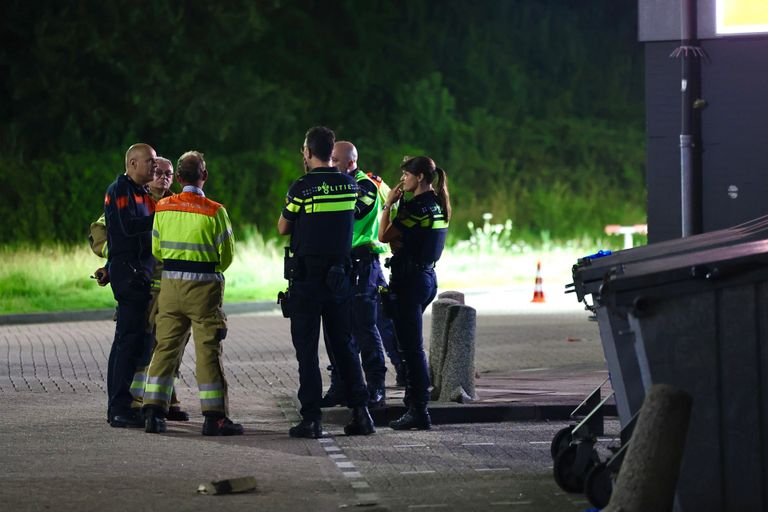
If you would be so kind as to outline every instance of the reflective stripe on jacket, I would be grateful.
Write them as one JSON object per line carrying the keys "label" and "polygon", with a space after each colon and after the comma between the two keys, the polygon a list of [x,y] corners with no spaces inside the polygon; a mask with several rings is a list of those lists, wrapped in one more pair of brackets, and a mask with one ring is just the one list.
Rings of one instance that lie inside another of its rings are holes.
{"label": "reflective stripe on jacket", "polygon": [[230,220],[224,207],[220,204],[192,192],[183,192],[161,200],[157,205],[154,219],[152,251],[155,257],[160,260],[176,260],[200,263],[213,263],[216,272],[222,272],[228,268],[232,261],[234,252],[234,240]]}

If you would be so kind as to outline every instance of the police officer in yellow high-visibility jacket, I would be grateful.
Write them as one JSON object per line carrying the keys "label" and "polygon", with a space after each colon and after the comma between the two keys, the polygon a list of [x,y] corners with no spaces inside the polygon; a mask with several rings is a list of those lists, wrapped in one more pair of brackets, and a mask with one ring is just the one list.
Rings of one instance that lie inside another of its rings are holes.
{"label": "police officer in yellow high-visibility jacket", "polygon": [[203,435],[235,435],[243,433],[242,425],[233,423],[227,416],[227,386],[221,362],[221,343],[227,332],[225,316],[221,308],[224,288],[223,272],[232,262],[234,245],[231,224],[225,209],[222,205],[206,198],[202,188],[208,176],[203,154],[191,150],[180,157],[177,167],[177,179],[183,187],[182,193],[163,199],[157,204],[153,232],[153,255],[163,262],[158,314],[156,318],[156,334],[157,342],[147,374],[144,396],[145,431],[153,433],[163,432],[177,366],[183,354],[183,335],[191,324],[196,354],[196,374],[202,411],[204,416]]}

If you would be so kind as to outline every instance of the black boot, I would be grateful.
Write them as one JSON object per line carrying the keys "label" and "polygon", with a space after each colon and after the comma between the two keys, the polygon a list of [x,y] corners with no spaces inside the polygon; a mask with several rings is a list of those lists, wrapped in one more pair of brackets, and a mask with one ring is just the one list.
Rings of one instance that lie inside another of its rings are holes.
{"label": "black boot", "polygon": [[408,430],[412,429],[423,430],[429,430],[431,427],[431,420],[426,404],[416,404],[409,407],[406,413],[400,418],[389,423],[389,425],[392,429],[399,430]]}
{"label": "black boot", "polygon": [[383,385],[381,387],[369,388],[369,399],[367,405],[369,409],[373,409],[382,407],[386,406],[386,391]]}
{"label": "black boot", "polygon": [[317,439],[322,437],[322,428],[320,420],[301,420],[300,422],[289,429],[289,436],[295,438],[304,438]]}
{"label": "black boot", "polygon": [[169,421],[178,421],[180,422],[189,421],[189,415],[186,411],[182,410],[180,406],[176,405],[169,406],[169,409],[166,418]]}
{"label": "black boot", "polygon": [[368,435],[376,432],[373,421],[366,406],[359,406],[352,409],[352,420],[344,428],[345,434],[350,436],[357,435]]}
{"label": "black boot", "polygon": [[158,407],[150,406],[145,406],[143,410],[145,421],[145,432],[150,433],[162,433],[166,431],[166,424],[164,411]]}
{"label": "black boot", "polygon": [[206,416],[203,424],[202,433],[205,436],[225,436],[242,435],[244,431],[242,425],[235,423],[226,417],[216,416]]}
{"label": "black boot", "polygon": [[346,406],[346,400],[343,391],[332,385],[322,398],[320,404],[320,408],[328,408],[338,406],[336,405]]}

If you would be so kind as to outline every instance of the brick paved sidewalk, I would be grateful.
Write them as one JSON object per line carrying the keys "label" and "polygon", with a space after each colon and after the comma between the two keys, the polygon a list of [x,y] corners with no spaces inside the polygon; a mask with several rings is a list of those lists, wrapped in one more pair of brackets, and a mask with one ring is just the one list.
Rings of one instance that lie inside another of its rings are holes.
{"label": "brick paved sidewalk", "polygon": [[[573,313],[550,316],[548,330],[538,328],[539,316],[517,316],[512,331],[507,316],[478,317],[475,369],[478,375],[476,386],[480,403],[576,403],[607,376],[601,361],[602,356],[595,325],[585,320],[582,326],[575,323]],[[105,393],[106,363],[115,325],[109,321],[85,321],[81,322],[0,326],[0,393],[35,391],[53,393]],[[231,315],[228,336],[224,343],[224,363],[231,393],[253,392],[294,396],[298,384],[295,358],[289,335],[289,321],[274,314]],[[195,391],[194,371],[195,359],[193,345],[189,344],[183,358],[178,389],[182,393]],[[327,356],[320,348],[321,365],[327,365]],[[389,394],[395,401],[402,394],[393,389]],[[393,371],[388,371],[388,385],[393,386]],[[424,326],[430,326],[428,316]]]}
{"label": "brick paved sidewalk", "polygon": [[[224,363],[230,386],[232,416],[246,426],[246,436],[222,439],[203,438],[194,377],[194,352],[190,344],[183,360],[179,390],[183,402],[192,414],[192,422],[170,424],[166,435],[148,435],[139,430],[112,429],[104,422],[106,361],[115,325],[110,321],[0,326],[0,396],[3,402],[0,472],[0,501],[15,510],[136,510],[196,510],[212,507],[224,510],[331,510],[365,504],[368,510],[401,510],[409,508],[439,508],[445,510],[487,510],[574,511],[588,508],[583,496],[562,494],[552,481],[548,442],[564,422],[537,422],[440,425],[428,432],[396,432],[382,426],[376,435],[363,438],[345,438],[340,425],[326,422],[329,439],[318,441],[288,439],[286,429],[296,418],[295,394],[298,384],[288,320],[269,314],[231,315],[229,335],[224,345]],[[478,316],[476,357],[477,389],[485,403],[578,403],[585,392],[605,378],[596,325],[574,312],[537,313],[508,316]],[[193,489],[202,481],[245,475],[256,475],[260,488],[255,494],[217,498],[196,496]],[[391,401],[399,391],[390,386]]]}

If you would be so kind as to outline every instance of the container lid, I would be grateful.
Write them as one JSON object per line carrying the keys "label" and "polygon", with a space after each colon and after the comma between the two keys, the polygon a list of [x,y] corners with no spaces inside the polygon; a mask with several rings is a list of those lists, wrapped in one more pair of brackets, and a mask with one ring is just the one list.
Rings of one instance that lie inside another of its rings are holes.
{"label": "container lid", "polygon": [[664,256],[653,259],[625,263],[616,269],[616,273],[609,278],[608,285],[603,288],[602,294],[634,290],[641,292],[650,288],[677,283],[684,283],[698,282],[708,286],[752,273],[756,270],[765,270],[768,274],[768,239],[705,249],[698,251]]}
{"label": "container lid", "polygon": [[572,269],[574,289],[580,302],[585,296],[597,292],[602,284],[606,275],[613,273],[626,273],[623,267],[635,264],[639,262],[659,259],[679,254],[688,254],[718,247],[724,247],[752,241],[768,239],[768,216],[763,216],[733,227],[683,238],[666,241],[616,252],[596,259],[589,256],[579,259]]}

